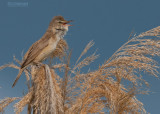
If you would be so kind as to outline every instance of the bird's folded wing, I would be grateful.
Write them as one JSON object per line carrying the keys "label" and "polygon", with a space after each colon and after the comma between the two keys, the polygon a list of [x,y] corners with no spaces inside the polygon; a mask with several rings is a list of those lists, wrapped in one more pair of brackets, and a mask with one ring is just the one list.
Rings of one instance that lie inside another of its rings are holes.
{"label": "bird's folded wing", "polygon": [[48,46],[49,38],[50,37],[44,37],[42,38],[36,42],[31,46],[27,52],[24,57],[23,64],[22,62],[21,68],[23,68],[32,62],[33,62],[33,61],[41,52],[44,48]]}

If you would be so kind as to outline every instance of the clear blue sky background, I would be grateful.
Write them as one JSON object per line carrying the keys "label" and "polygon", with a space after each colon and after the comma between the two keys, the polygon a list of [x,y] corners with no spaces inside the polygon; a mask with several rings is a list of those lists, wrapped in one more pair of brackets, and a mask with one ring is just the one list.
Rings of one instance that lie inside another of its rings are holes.
{"label": "clear blue sky background", "polygon": [[[138,34],[147,30],[151,29],[160,25],[160,0],[1,0],[0,3],[0,66],[13,61],[13,55],[16,55],[17,59],[21,59],[21,53],[22,51],[26,52],[28,48],[44,34],[47,28],[49,23],[53,16],[60,15],[64,16],[66,19],[70,19],[74,20],[74,26],[70,28],[66,38],[70,48],[73,49],[73,60],[78,57],[80,53],[83,49],[86,44],[91,40],[95,40],[95,49],[98,48],[98,53],[100,54],[100,58],[96,62],[99,64],[101,64],[113,54],[121,45],[127,41],[130,33],[133,29]],[[21,96],[26,87],[25,82],[25,76],[21,77],[17,84],[15,88],[10,88],[18,72],[18,70],[7,68],[7,69],[0,71],[0,86],[3,88],[0,88],[0,99],[7,97]],[[152,77],[145,78],[151,83],[151,88],[152,94],[142,96],[138,96],[139,100],[143,102],[146,110],[152,114],[156,114],[160,113],[160,80],[156,79]],[[13,7],[9,2],[25,3],[25,6],[19,6]],[[6,114],[13,114],[13,109],[10,105],[6,110]]]}

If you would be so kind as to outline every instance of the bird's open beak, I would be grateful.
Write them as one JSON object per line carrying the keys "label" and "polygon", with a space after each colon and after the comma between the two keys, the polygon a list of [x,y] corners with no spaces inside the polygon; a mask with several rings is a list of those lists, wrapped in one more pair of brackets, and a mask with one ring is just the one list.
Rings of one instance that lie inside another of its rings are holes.
{"label": "bird's open beak", "polygon": [[74,26],[67,23],[73,22],[73,20],[70,20],[63,23],[65,24],[63,25],[68,26]]}

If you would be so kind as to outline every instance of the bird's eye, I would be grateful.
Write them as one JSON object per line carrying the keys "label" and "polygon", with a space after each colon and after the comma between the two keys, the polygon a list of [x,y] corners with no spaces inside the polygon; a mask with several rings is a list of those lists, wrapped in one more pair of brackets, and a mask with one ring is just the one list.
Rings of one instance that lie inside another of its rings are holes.
{"label": "bird's eye", "polygon": [[62,24],[64,22],[60,21],[58,22]]}

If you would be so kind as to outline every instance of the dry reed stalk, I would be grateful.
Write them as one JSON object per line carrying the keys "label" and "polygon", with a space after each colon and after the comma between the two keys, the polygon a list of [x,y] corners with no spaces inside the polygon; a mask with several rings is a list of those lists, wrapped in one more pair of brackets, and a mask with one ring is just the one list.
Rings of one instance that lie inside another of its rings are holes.
{"label": "dry reed stalk", "polygon": [[18,69],[21,69],[19,67],[12,63],[11,64],[7,64],[2,66],[0,66],[0,70],[1,70],[7,67]]}
{"label": "dry reed stalk", "polygon": [[[145,113],[145,109],[143,108],[143,104],[140,102],[135,98],[136,90],[135,88],[135,91],[131,90],[129,91],[120,84],[115,81],[112,79],[111,78],[107,79],[108,76],[103,75],[101,71],[96,71],[85,75],[87,75],[87,78],[83,83],[81,87],[81,93],[77,100],[74,104],[72,108],[70,110],[78,111],[81,110],[81,113],[96,113],[101,112],[103,108],[106,108],[106,112],[108,109],[111,113],[115,114],[116,112],[121,113],[127,112],[128,114],[129,112],[136,113]],[[95,100],[98,105],[92,105],[95,104]],[[82,107],[81,108],[81,109],[78,108]],[[89,109],[91,108],[92,110]]]}
{"label": "dry reed stalk", "polygon": [[54,69],[57,69],[58,67],[58,69],[66,66],[66,64],[57,64],[51,67]]}
{"label": "dry reed stalk", "polygon": [[20,101],[14,105],[16,114],[20,114],[20,112],[22,112],[25,106],[29,104],[31,101],[33,97],[33,91],[34,90],[30,89],[31,91],[27,93],[24,97],[22,97]]}
{"label": "dry reed stalk", "polygon": [[56,75],[53,70],[52,70],[46,65],[44,66],[42,66],[39,68],[38,69],[34,67],[31,74],[32,74],[33,86],[33,94],[34,98],[31,103],[34,108],[33,110],[37,111],[35,112],[40,112],[42,114],[56,114],[62,112],[63,112],[61,97],[61,92],[57,83],[55,79],[55,75]]}
{"label": "dry reed stalk", "polygon": [[80,62],[76,65],[74,66],[73,71],[77,69],[78,67],[79,71],[82,67],[89,65],[91,62],[95,62],[93,61],[99,57],[100,56],[95,54],[97,53],[93,53],[92,55],[87,57]]}
{"label": "dry reed stalk", "polygon": [[67,92],[68,87],[68,83],[69,79],[68,81],[69,76],[68,78],[68,73],[70,70],[69,66],[70,64],[70,60],[72,51],[70,51],[68,57],[66,54],[66,61],[65,59],[66,64],[64,68],[65,68],[63,80],[61,84],[62,96],[62,100],[63,104],[62,102],[63,108],[64,113],[63,111],[64,114],[66,113],[66,109],[67,109],[66,103],[68,96],[67,97],[68,93],[68,90]]}
{"label": "dry reed stalk", "polygon": [[6,107],[11,103],[16,100],[20,98],[16,97],[11,98],[7,97],[7,98],[0,100],[0,112],[4,113],[3,112],[5,107]]}
{"label": "dry reed stalk", "polygon": [[[61,97],[61,91],[57,82],[55,78],[56,77],[55,74],[54,70],[50,69],[47,65],[43,66],[40,66],[40,68],[35,66],[32,66],[32,72],[31,70],[32,78],[32,86],[30,89],[29,93],[22,98],[19,102],[15,104],[16,110],[15,110],[17,114],[19,114],[23,109],[26,105],[28,105],[32,107],[34,113],[47,114],[55,114],[62,113],[63,111]],[[29,109],[28,111],[30,111]]]}
{"label": "dry reed stalk", "polygon": [[[105,69],[107,74],[107,75],[114,76],[118,79],[118,78],[122,79],[123,78],[137,85],[138,83],[138,80],[140,80],[140,82],[144,82],[147,84],[147,83],[140,74],[142,72],[150,74],[156,77],[158,77],[159,72],[158,71],[159,67],[157,63],[154,59],[153,57],[158,56],[160,56],[160,50],[159,52],[160,46],[160,41],[159,37],[160,31],[160,27],[158,27],[151,30],[150,30],[132,38],[115,52],[111,58],[105,63],[101,66],[101,69]],[[157,37],[151,40],[151,36]]]}
{"label": "dry reed stalk", "polygon": [[94,44],[93,40],[92,42],[91,40],[86,46],[77,60],[76,63],[77,64],[83,55],[87,53],[87,52]]}
{"label": "dry reed stalk", "polygon": [[139,37],[152,36],[154,36],[159,37],[160,33],[160,26],[157,27],[142,33],[137,37]]}

